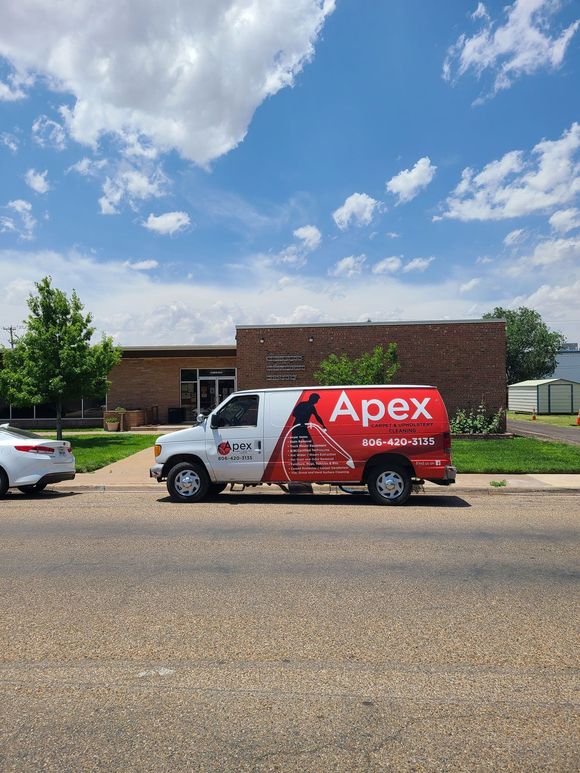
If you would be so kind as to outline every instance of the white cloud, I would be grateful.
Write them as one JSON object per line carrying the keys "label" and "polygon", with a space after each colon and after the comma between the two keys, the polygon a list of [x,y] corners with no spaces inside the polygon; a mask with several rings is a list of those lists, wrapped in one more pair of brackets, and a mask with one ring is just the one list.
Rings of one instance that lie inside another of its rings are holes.
{"label": "white cloud", "polygon": [[390,256],[392,257],[387,257],[374,264],[372,268],[372,273],[377,274],[386,274],[398,271],[402,265],[401,257],[397,256]]}
{"label": "white cloud", "polygon": [[349,256],[338,260],[334,267],[328,271],[330,276],[351,278],[361,273],[366,261],[366,257],[364,254],[357,256]]}
{"label": "white cloud", "polygon": [[531,264],[538,266],[551,266],[555,264],[568,263],[575,264],[580,266],[580,235],[576,237],[562,238],[551,240],[545,240],[537,244],[531,256],[522,258],[521,262],[523,266]]}
{"label": "white cloud", "polygon": [[33,78],[14,72],[9,74],[6,82],[0,80],[0,102],[4,101],[8,102],[17,101],[25,98],[26,94],[26,88],[32,85]]}
{"label": "white cloud", "polygon": [[355,225],[360,226],[367,225],[371,223],[375,210],[379,205],[378,201],[364,193],[354,193],[346,199],[343,205],[333,212],[332,216],[336,224],[341,230],[345,230],[349,226],[352,221]]}
{"label": "white cloud", "polygon": [[41,115],[34,120],[32,127],[32,136],[35,143],[42,147],[51,147],[60,151],[65,149],[66,145],[66,133],[62,125],[49,118],[45,115]]}
{"label": "white cloud", "polygon": [[385,236],[392,239],[401,237],[400,236],[400,233],[399,233],[391,231],[385,233]]}
{"label": "white cloud", "polygon": [[40,194],[44,194],[50,190],[50,186],[47,180],[47,170],[41,173],[37,172],[33,169],[29,169],[25,175],[25,182],[31,189]]}
{"label": "white cloud", "polygon": [[89,177],[96,177],[103,168],[107,165],[107,161],[103,159],[99,160],[92,159],[88,157],[84,157],[77,162],[66,169],[66,173],[74,171],[82,176]]}
{"label": "white cloud", "polygon": [[[132,3],[103,3],[99,0],[66,0],[48,5],[35,0],[4,4],[0,32],[0,53],[10,61],[18,73],[40,73],[55,90],[72,94],[76,100],[71,109],[61,109],[74,140],[94,146],[103,134],[112,132],[132,145],[134,136],[146,138],[159,150],[176,149],[182,156],[204,166],[237,146],[244,138],[255,110],[270,96],[291,85],[306,63],[314,56],[314,48],[327,16],[334,10],[336,0],[306,0],[259,2],[244,0],[198,0],[184,3],[180,0],[141,0],[137,6]],[[4,85],[5,98],[17,93]]]}
{"label": "white cloud", "polygon": [[175,211],[173,212],[168,212],[158,216],[150,213],[147,219],[143,224],[144,227],[159,234],[168,235],[172,235],[182,231],[189,227],[191,222],[188,214],[182,211]]}
{"label": "white cloud", "polygon": [[249,256],[243,262],[242,283],[225,271],[213,282],[201,282],[198,275],[187,281],[187,271],[160,272],[134,271],[119,261],[103,261],[74,251],[66,254],[48,251],[0,250],[0,271],[4,286],[14,288],[9,302],[4,295],[0,310],[0,326],[12,324],[26,316],[26,296],[33,282],[50,273],[56,286],[68,292],[75,286],[87,310],[94,314],[98,337],[103,329],[124,345],[159,345],[205,343],[233,343],[236,324],[337,322],[371,318],[376,321],[426,319],[462,319],[477,316],[496,305],[515,307],[522,304],[536,307],[549,320],[561,320],[559,326],[572,341],[577,328],[580,276],[570,267],[563,278],[545,291],[536,284],[525,292],[538,293],[536,297],[522,295],[522,280],[505,282],[499,291],[514,294],[486,298],[485,308],[474,307],[472,295],[460,295],[457,280],[438,272],[431,282],[426,275],[417,275],[413,282],[403,281],[404,274],[389,277],[389,293],[385,295],[384,281],[369,281],[368,273],[335,280],[296,275],[279,285],[287,273],[259,261],[253,266]]}
{"label": "white cloud", "polygon": [[504,239],[503,238],[503,242],[506,246],[511,247],[521,242],[525,238],[526,234],[525,229],[515,229],[508,233]]}
{"label": "white cloud", "polygon": [[459,290],[460,293],[465,293],[470,291],[476,287],[481,283],[481,278],[475,277],[470,280],[460,285]]}
{"label": "white cloud", "polygon": [[297,229],[293,233],[294,236],[302,241],[304,249],[311,251],[317,249],[321,242],[322,237],[319,229],[311,225],[306,225]]}
{"label": "white cloud", "polygon": [[8,210],[8,214],[4,215],[0,215],[0,233],[13,233],[23,240],[30,240],[33,238],[36,221],[32,214],[32,205],[26,200],[17,199],[10,201],[2,209]]}
{"label": "white cloud", "polygon": [[386,189],[398,197],[398,204],[405,203],[413,199],[422,190],[427,187],[432,180],[436,172],[437,167],[431,164],[429,157],[421,157],[412,168],[403,170],[388,181],[386,185]]}
{"label": "white cloud", "polygon": [[19,142],[17,136],[11,133],[7,132],[0,133],[0,143],[9,149],[13,154],[17,151],[19,146]]}
{"label": "white cloud", "polygon": [[479,2],[477,7],[475,11],[471,15],[471,17],[474,21],[481,18],[488,19],[489,17],[486,7],[483,2]]}
{"label": "white cloud", "polygon": [[435,259],[435,257],[430,257],[428,258],[417,258],[413,259],[406,264],[405,265],[402,270],[405,274],[412,271],[424,272]]}
{"label": "white cloud", "polygon": [[506,19],[502,25],[491,20],[483,3],[479,3],[471,19],[482,20],[482,28],[472,37],[462,34],[448,50],[443,66],[443,78],[448,81],[454,81],[471,70],[479,78],[487,69],[491,72],[494,80],[488,97],[510,87],[516,79],[523,75],[529,75],[544,69],[555,70],[561,66],[568,46],[580,23],[576,21],[563,30],[557,32],[553,27],[553,17],[560,10],[562,3],[558,0],[515,0],[514,4],[505,7]]}
{"label": "white cloud", "polygon": [[575,123],[556,141],[543,140],[536,144],[527,158],[522,150],[507,153],[500,159],[489,163],[478,175],[470,168],[463,169],[461,180],[446,201],[446,209],[441,216],[435,216],[434,220],[445,218],[464,221],[481,220],[498,220],[524,216],[534,213],[548,211],[572,201],[580,190],[580,164],[577,159],[580,142],[580,124]]}
{"label": "white cloud", "polygon": [[475,263],[478,264],[484,264],[482,265],[493,263],[493,259],[488,256],[479,256],[481,257],[477,257]]}
{"label": "white cloud", "polygon": [[158,267],[159,265],[158,261],[153,259],[148,259],[144,260],[132,262],[130,261],[126,261],[122,264],[130,269],[137,271],[146,271],[151,270]]}
{"label": "white cloud", "polygon": [[566,233],[569,231],[580,227],[580,209],[574,208],[569,208],[564,210],[560,210],[556,212],[550,217],[549,222],[553,229],[562,233]]}
{"label": "white cloud", "polygon": [[137,202],[152,198],[158,198],[164,195],[169,181],[160,168],[153,168],[148,170],[122,166],[112,177],[107,176],[103,184],[103,196],[99,198],[100,209],[102,214],[118,214],[120,206],[125,202],[134,210],[137,206]]}
{"label": "white cloud", "polygon": [[560,330],[565,334],[568,340],[577,340],[578,321],[578,299],[580,295],[580,277],[562,284],[543,284],[528,294],[519,296],[513,300],[513,308],[524,306],[538,310],[546,320],[550,320],[550,326]]}

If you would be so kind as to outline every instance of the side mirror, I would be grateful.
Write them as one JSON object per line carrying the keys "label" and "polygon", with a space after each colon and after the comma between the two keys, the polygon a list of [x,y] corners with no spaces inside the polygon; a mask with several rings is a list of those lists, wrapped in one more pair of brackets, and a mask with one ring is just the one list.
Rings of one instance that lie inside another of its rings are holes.
{"label": "side mirror", "polygon": [[225,426],[225,422],[223,418],[219,416],[212,416],[211,424],[211,428],[214,429]]}

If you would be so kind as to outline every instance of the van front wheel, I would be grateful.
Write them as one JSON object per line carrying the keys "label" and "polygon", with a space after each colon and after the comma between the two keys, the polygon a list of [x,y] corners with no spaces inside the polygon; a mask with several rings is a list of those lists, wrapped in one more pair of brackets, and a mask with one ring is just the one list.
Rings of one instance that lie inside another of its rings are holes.
{"label": "van front wheel", "polygon": [[209,479],[206,470],[200,465],[194,462],[189,462],[185,461],[177,464],[169,471],[167,478],[167,487],[171,500],[178,502],[196,502],[202,499],[207,493],[209,485]]}
{"label": "van front wheel", "polygon": [[369,493],[374,502],[381,505],[402,505],[407,501],[411,493],[411,476],[406,469],[390,465],[373,468],[369,474],[367,482]]}

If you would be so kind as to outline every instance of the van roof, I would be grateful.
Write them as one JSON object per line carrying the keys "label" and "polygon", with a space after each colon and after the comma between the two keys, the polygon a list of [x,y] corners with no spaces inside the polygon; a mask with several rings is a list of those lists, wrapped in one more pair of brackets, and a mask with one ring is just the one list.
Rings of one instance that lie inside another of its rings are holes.
{"label": "van roof", "polygon": [[376,385],[359,385],[313,386],[293,386],[273,388],[261,388],[255,389],[237,390],[235,394],[253,394],[265,392],[300,391],[316,391],[354,389],[437,389],[437,387],[432,385],[400,384],[380,384]]}

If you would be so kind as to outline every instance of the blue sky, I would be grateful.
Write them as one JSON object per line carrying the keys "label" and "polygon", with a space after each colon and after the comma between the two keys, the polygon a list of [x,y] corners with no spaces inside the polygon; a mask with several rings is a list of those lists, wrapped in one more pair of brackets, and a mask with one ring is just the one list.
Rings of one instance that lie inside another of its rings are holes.
{"label": "blue sky", "polygon": [[580,340],[580,135],[579,94],[580,33],[578,5],[568,0],[517,0],[513,2],[325,0],[200,0],[185,8],[176,0],[104,4],[91,0],[1,2],[3,23],[0,33],[0,258],[4,295],[0,310],[0,327],[18,324],[26,314],[26,296],[45,273],[62,289],[76,288],[101,329],[124,345],[232,342],[235,324],[372,320],[475,318],[496,306],[531,305],[570,340]]}

